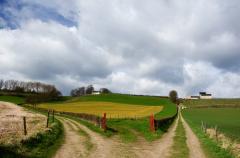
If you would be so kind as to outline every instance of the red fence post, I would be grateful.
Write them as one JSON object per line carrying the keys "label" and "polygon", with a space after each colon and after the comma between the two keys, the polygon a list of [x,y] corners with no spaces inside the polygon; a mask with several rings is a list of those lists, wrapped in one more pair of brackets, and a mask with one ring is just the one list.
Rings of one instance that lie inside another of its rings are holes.
{"label": "red fence post", "polygon": [[153,113],[150,117],[150,130],[151,132],[155,132],[154,118],[154,117]]}
{"label": "red fence post", "polygon": [[101,122],[102,126],[101,124],[102,130],[103,128],[105,132],[106,130],[106,114],[105,112],[102,118],[102,124]]}

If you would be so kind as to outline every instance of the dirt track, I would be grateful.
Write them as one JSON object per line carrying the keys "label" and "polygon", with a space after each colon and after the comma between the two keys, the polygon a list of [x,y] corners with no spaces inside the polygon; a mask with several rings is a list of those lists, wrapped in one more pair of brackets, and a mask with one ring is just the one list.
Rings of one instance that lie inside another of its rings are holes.
{"label": "dirt track", "polygon": [[[177,124],[177,120],[168,131],[168,132],[163,135],[161,139],[153,142],[148,142],[140,137],[139,141],[135,143],[126,144],[121,142],[117,137],[111,138],[106,138],[92,131],[85,126],[73,120],[61,117],[60,116],[59,120],[63,123],[65,130],[65,142],[56,154],[55,158],[69,158],[82,157],[86,157],[95,158],[93,157],[106,158],[118,157],[120,158],[124,157],[153,158],[164,158],[169,156],[169,152],[171,147],[173,143],[173,139],[175,131]],[[87,138],[79,134],[79,129],[80,129],[87,133],[90,139],[90,141],[93,146],[90,152],[84,145],[84,139],[88,139]]]}
{"label": "dirt track", "polygon": [[175,136],[175,132],[177,125],[177,121],[178,123],[177,119],[174,123],[162,137],[158,140],[151,142],[146,142],[145,140],[141,140],[141,141],[137,143],[139,145],[135,145],[133,148],[138,158],[166,158],[170,156],[170,153],[171,147],[173,143],[173,137]]}
{"label": "dirt track", "polygon": [[187,139],[187,145],[189,149],[189,157],[192,158],[204,158],[206,157],[202,149],[199,141],[197,137],[193,132],[192,130],[180,114],[181,120],[183,123],[184,128],[185,128]]}
{"label": "dirt track", "polygon": [[[127,156],[120,152],[123,150],[124,146],[115,138],[109,139],[111,138],[106,138],[97,133],[94,132],[89,129],[85,126],[73,120],[60,117],[60,121],[63,123],[65,131],[65,139],[64,143],[60,149],[56,152],[55,158],[72,158],[83,157],[96,158],[94,157],[103,158],[121,157],[125,157]],[[84,143],[84,139],[89,139],[90,137],[89,143],[94,146],[89,150]],[[81,135],[80,135],[79,129],[85,132],[88,136],[89,137]]]}

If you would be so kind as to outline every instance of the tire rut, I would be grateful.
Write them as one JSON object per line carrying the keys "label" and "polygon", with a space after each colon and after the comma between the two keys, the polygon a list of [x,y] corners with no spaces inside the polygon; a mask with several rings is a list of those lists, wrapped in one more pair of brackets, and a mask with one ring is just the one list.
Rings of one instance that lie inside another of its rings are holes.
{"label": "tire rut", "polygon": [[[89,141],[93,144],[93,149],[92,147],[90,152],[89,150],[89,154],[82,154],[77,157],[81,157],[96,158],[94,157],[103,158],[122,157],[129,157],[129,152],[123,152],[125,151],[125,147],[124,144],[121,143],[118,138],[115,137],[110,139],[111,138],[106,138],[97,133],[96,133],[92,131],[87,127],[74,120],[62,117],[60,117],[60,120],[63,122],[69,123],[76,129],[74,130],[80,129],[85,132],[88,136]],[[78,146],[80,145],[76,144],[80,149],[84,147],[82,146]],[[65,131],[66,135],[68,135],[68,132],[70,131]],[[79,143],[83,143],[84,141],[82,140],[81,142],[77,142]]]}
{"label": "tire rut", "polygon": [[[144,158],[165,158],[169,157],[169,156],[173,142],[173,137],[175,136],[175,132],[177,125],[178,118],[163,136],[158,140],[152,142],[148,142],[144,139],[140,139],[135,143],[128,143],[126,144],[121,142],[121,141],[118,137],[106,138],[97,133],[93,132],[89,128],[74,120],[62,117],[59,117],[59,120],[63,123],[65,130],[66,139],[63,145],[56,154],[55,158],[74,158],[81,157],[96,158],[94,157],[103,158]],[[87,151],[86,147],[84,147],[84,137],[80,137],[79,130],[80,129],[87,133],[89,141],[93,144],[93,148],[91,148],[91,151]]]}
{"label": "tire rut", "polygon": [[158,140],[151,142],[146,142],[145,140],[141,140],[141,138],[139,143],[138,141],[138,145],[134,145],[133,149],[138,157],[141,158],[147,158],[145,157],[152,158],[165,158],[169,157],[169,156],[173,142],[173,137],[175,136],[175,132],[177,125],[178,120],[179,118],[176,119],[173,124],[163,136]]}
{"label": "tire rut", "polygon": [[187,145],[189,149],[189,158],[206,158],[206,157],[201,147],[199,140],[195,134],[194,134],[192,130],[184,119],[181,114],[181,111],[180,113],[180,117],[182,122],[185,129],[186,134],[187,138]]}
{"label": "tire rut", "polygon": [[85,139],[84,137],[79,134],[78,127],[77,127],[69,121],[68,121],[64,119],[58,118],[62,123],[64,127],[65,135],[64,142],[63,144],[57,152],[54,157],[55,158],[73,158],[86,157],[87,151],[83,143]]}

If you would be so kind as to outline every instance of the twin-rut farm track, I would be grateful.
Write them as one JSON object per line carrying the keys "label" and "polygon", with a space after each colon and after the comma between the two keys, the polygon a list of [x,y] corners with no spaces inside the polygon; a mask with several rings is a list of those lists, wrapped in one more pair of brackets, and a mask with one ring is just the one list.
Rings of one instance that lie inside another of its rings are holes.
{"label": "twin-rut farm track", "polygon": [[[142,136],[138,136],[137,142],[131,143],[123,143],[118,136],[114,136],[110,138],[105,137],[91,130],[85,126],[78,122],[68,118],[59,116],[58,118],[62,123],[64,127],[64,141],[63,143],[56,153],[54,157],[57,158],[77,158],[81,157],[86,158],[123,158],[127,157],[140,158],[167,158],[171,157],[171,151],[177,149],[172,149],[176,128],[178,125],[178,120],[182,121],[184,128],[186,132],[187,141],[187,145],[189,149],[189,158],[204,158],[206,157],[202,150],[198,139],[191,129],[185,121],[180,114],[178,118],[164,135],[159,139],[152,142],[147,142]],[[0,116],[4,117],[2,116],[13,114],[24,114],[27,113],[17,106],[9,103],[0,102]]]}
{"label": "twin-rut farm track", "polygon": [[[92,131],[85,126],[73,120],[62,117],[59,117],[59,120],[63,123],[65,131],[65,140],[63,144],[57,152],[54,158],[72,158],[85,157],[92,158],[96,157],[101,158],[123,158],[127,157],[140,158],[167,158],[171,157],[171,153],[173,142],[173,140],[178,121],[175,121],[166,133],[158,140],[151,142],[147,142],[144,138],[139,137],[138,141],[134,143],[122,143],[118,137],[108,138],[104,137],[99,134]],[[186,122],[184,120],[181,115],[177,119],[183,122],[184,127],[186,131],[187,140],[187,144],[189,149],[189,158],[206,158],[202,150],[198,139]],[[84,131],[84,135],[79,131]],[[92,146],[89,149],[88,146]],[[86,142],[88,145],[87,147]]]}

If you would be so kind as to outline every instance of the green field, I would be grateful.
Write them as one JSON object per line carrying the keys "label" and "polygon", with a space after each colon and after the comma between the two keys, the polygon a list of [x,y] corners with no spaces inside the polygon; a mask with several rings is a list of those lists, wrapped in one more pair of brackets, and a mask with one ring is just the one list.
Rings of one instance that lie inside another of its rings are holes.
{"label": "green field", "polygon": [[19,104],[23,104],[25,100],[23,97],[11,96],[0,96],[0,101],[11,102],[12,103]]}
{"label": "green field", "polygon": [[[155,117],[160,119],[161,118],[169,117],[174,115],[176,112],[176,107],[169,99],[165,98],[156,97],[144,96],[133,96],[121,94],[107,94],[105,95],[91,95],[79,97],[69,97],[64,101],[58,102],[54,102],[42,104],[41,103],[40,107],[49,108],[59,107],[65,110],[70,107],[75,106],[80,106],[89,105],[89,109],[88,110],[94,111],[94,107],[91,108],[92,104],[94,106],[102,106],[102,109],[98,107],[97,107],[96,111],[100,111],[101,115],[105,107],[104,102],[112,103],[113,107],[109,112],[113,114],[113,118],[114,117],[119,117],[116,115],[123,113],[120,111],[116,111],[119,109],[115,109],[115,113],[112,113],[113,111],[115,106],[119,105],[121,109],[123,110],[121,107],[122,106],[126,107],[125,110],[130,110],[130,109],[139,107],[140,108],[144,107],[147,109],[154,109],[153,111],[148,112],[148,116],[152,113],[155,113]],[[140,111],[136,111],[136,113],[137,114],[135,114],[131,112],[131,116],[139,115],[137,113],[138,112],[142,113]],[[83,109],[78,108],[76,112],[79,110],[80,113]],[[161,105],[162,109],[160,111],[160,107]],[[146,106],[149,106],[149,108],[146,108]],[[108,113],[108,111],[104,111],[107,113]],[[154,108],[154,106],[158,107]],[[108,108],[109,109],[109,105]]]}
{"label": "green field", "polygon": [[[159,119],[161,118],[170,117],[176,114],[177,110],[175,105],[167,98],[154,97],[146,96],[134,96],[119,94],[107,94],[105,95],[93,95],[78,97],[74,98],[70,97],[65,98],[65,101],[47,103],[39,106],[45,106],[48,108],[60,107],[59,106],[68,108],[68,105],[72,105],[76,104],[80,106],[89,103],[89,108],[91,108],[92,104],[98,102],[102,108],[102,109],[98,107],[96,110],[99,111],[104,110],[105,107],[100,103],[110,103],[107,105],[117,105],[117,108],[114,110],[114,106],[112,106],[110,112],[114,111],[115,117],[122,112],[118,110],[121,106],[125,108],[124,111],[131,111],[131,115],[134,118],[138,111],[133,112],[129,109],[138,108],[142,108],[149,109],[146,107],[153,108],[155,112],[155,118]],[[118,134],[119,134],[123,141],[128,142],[135,141],[138,136],[143,136],[145,139],[150,141],[159,138],[165,131],[167,127],[160,129],[153,133],[149,131],[149,119],[148,115],[149,115],[154,111],[151,111],[144,115],[145,117],[135,120],[136,119],[113,119],[107,120],[107,126]],[[161,108],[161,110],[158,109]]]}
{"label": "green field", "polygon": [[[107,125],[110,130],[105,133],[103,133],[87,122],[82,122],[88,125],[92,129],[96,129],[95,131],[100,133],[104,135],[110,135],[119,134],[123,141],[127,142],[131,142],[136,140],[138,136],[143,136],[146,140],[150,141],[154,140],[158,138],[165,132],[169,125],[163,127],[159,129],[154,133],[150,132],[149,127],[149,115],[153,113],[155,114],[155,118],[158,119],[174,116],[177,112],[176,105],[171,102],[168,98],[153,97],[147,96],[133,96],[121,94],[105,94],[101,95],[92,95],[77,97],[62,97],[59,101],[49,102],[37,106],[53,109],[57,107],[59,111],[67,111],[72,110],[69,112],[83,112],[90,113],[98,115],[102,115],[103,112],[106,112],[108,117],[110,116],[116,119],[107,119]],[[24,102],[24,98],[16,97],[8,97],[2,96],[2,100],[19,104]],[[78,120],[75,116],[71,118]],[[137,117],[137,120],[134,119]]]}
{"label": "green field", "polygon": [[184,100],[183,103],[185,106],[190,107],[240,107],[240,99],[197,99],[195,100]]}
{"label": "green field", "polygon": [[200,127],[201,125],[201,121],[206,122],[209,127],[213,127],[216,125],[218,126],[219,130],[225,134],[231,139],[240,141],[240,108],[193,108],[189,109],[185,109],[183,112],[183,115],[186,120]]}

